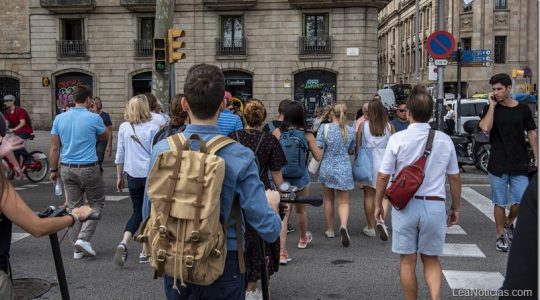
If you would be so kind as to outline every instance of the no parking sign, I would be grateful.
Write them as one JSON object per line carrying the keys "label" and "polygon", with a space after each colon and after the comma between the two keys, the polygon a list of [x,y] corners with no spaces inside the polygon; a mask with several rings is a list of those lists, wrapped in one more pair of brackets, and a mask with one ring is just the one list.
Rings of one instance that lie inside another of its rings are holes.
{"label": "no parking sign", "polygon": [[454,37],[448,31],[439,30],[432,33],[427,39],[426,48],[429,54],[434,58],[439,59],[443,59],[449,57],[455,49],[456,45]]}

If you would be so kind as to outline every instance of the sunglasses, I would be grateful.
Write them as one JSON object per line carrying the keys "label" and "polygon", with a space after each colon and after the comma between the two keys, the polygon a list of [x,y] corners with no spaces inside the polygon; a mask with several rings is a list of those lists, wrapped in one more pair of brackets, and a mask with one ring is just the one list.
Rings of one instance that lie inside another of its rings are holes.
{"label": "sunglasses", "polygon": [[407,112],[407,109],[399,109],[396,111],[401,112]]}
{"label": "sunglasses", "polygon": [[4,100],[4,102],[13,102],[15,100]]}

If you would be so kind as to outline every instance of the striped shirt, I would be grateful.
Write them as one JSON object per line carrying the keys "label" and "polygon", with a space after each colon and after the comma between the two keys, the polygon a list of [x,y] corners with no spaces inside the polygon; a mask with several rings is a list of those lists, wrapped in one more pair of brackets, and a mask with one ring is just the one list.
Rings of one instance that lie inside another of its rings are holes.
{"label": "striped shirt", "polygon": [[243,129],[243,125],[239,116],[235,114],[228,110],[224,110],[226,111],[221,112],[218,119],[217,124],[217,126],[222,134],[224,135],[228,135],[234,131]]}

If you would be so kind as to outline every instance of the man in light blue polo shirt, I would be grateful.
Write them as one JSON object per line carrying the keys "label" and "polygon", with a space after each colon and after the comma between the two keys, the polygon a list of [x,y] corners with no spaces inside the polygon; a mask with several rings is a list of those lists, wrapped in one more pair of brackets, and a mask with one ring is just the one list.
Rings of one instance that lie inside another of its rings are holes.
{"label": "man in light blue polo shirt", "polygon": [[223,110],[219,115],[217,122],[217,126],[222,134],[227,136],[231,133],[243,129],[243,126],[241,118],[230,110],[229,107],[232,106],[231,101],[232,96],[230,92],[225,91],[224,96],[224,100],[227,105],[227,109]]}
{"label": "man in light blue polo shirt", "polygon": [[[104,185],[97,161],[97,155],[95,146],[97,140],[103,141],[108,139],[109,133],[100,116],[89,111],[92,99],[92,91],[85,86],[78,86],[75,95],[75,106],[68,111],[59,115],[55,118],[51,132],[51,141],[50,156],[51,162],[50,179],[54,184],[58,179],[62,180],[66,192],[68,207],[72,209],[83,205],[84,199],[82,194],[86,194],[86,199],[93,210],[100,214],[103,207],[105,198]],[[96,255],[89,241],[92,237],[97,226],[97,220],[85,222],[82,226],[78,223],[74,225],[71,231],[71,236],[74,243],[74,259],[80,259],[86,256],[92,257]],[[59,178],[59,158],[61,162],[61,175]]]}
{"label": "man in light blue polo shirt", "polygon": [[[264,186],[259,178],[259,173],[253,152],[239,143],[233,143],[218,151],[217,155],[223,158],[225,162],[225,173],[220,202],[220,220],[223,225],[232,211],[233,200],[237,197],[243,212],[244,220],[252,226],[265,241],[272,242],[278,240],[281,227],[281,222],[278,212],[279,196],[277,192],[264,191]],[[189,113],[191,122],[182,133],[188,138],[195,133],[206,141],[221,133],[216,126],[219,110],[224,109],[225,103],[223,99],[224,89],[224,77],[220,69],[212,65],[202,64],[191,67],[187,74],[184,87],[184,97],[182,101],[182,108]],[[194,299],[202,299],[245,300],[245,274],[240,272],[238,256],[237,235],[235,228],[236,220],[232,218],[227,229],[227,251],[225,268],[222,276],[208,286],[189,284],[182,288],[179,280],[176,285],[179,289],[173,288],[175,279],[171,276],[165,276],[165,291],[167,300]],[[162,140],[155,145],[152,151],[150,166],[154,164],[160,153],[170,150],[167,140]],[[143,220],[149,216],[151,203],[146,195],[143,205]],[[269,198],[267,203],[267,194]]]}

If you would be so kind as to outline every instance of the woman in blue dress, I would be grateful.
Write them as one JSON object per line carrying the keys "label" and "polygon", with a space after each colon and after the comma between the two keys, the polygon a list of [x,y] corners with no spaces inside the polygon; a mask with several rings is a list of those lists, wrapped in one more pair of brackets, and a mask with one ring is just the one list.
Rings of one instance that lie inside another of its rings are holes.
{"label": "woman in blue dress", "polygon": [[319,176],[319,181],[323,185],[325,213],[326,219],[326,230],[325,235],[330,238],[334,238],[334,203],[336,197],[338,202],[338,213],[340,220],[340,232],[342,245],[347,248],[350,244],[350,238],[347,230],[347,226],[349,213],[349,191],[354,188],[354,184],[352,172],[352,165],[349,156],[355,153],[356,137],[354,130],[351,126],[346,125],[346,114],[347,108],[345,104],[336,104],[331,111],[333,122],[322,125],[318,132],[316,140],[317,146],[324,150],[324,154],[320,165]]}

